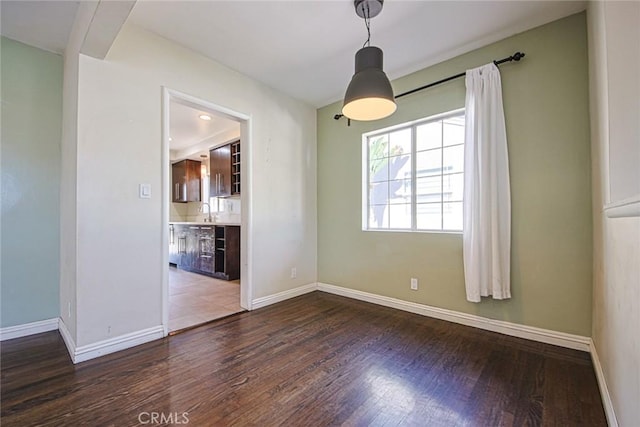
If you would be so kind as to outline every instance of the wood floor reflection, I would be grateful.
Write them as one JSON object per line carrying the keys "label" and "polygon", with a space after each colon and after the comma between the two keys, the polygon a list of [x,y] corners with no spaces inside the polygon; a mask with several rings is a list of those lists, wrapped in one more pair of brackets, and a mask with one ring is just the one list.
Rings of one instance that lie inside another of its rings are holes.
{"label": "wood floor reflection", "polygon": [[225,281],[171,267],[169,267],[169,331],[172,332],[195,326],[236,313],[243,311],[240,305],[240,280]]}
{"label": "wood floor reflection", "polygon": [[532,342],[318,292],[314,292],[251,312],[246,312],[169,337],[73,366],[58,331],[2,342],[1,422],[3,426],[62,425],[125,426],[148,424],[152,413],[163,414],[165,420],[186,417],[192,426],[313,426],[348,425],[439,426],[606,426],[606,422],[592,365],[587,353]]}

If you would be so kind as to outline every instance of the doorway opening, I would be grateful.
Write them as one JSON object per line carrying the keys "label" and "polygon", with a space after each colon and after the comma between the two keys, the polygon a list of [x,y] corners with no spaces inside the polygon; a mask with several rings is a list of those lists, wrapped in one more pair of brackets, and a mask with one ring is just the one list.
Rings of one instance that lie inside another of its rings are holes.
{"label": "doorway opening", "polygon": [[163,292],[162,310],[165,336],[243,311],[251,309],[251,285],[248,268],[249,226],[249,187],[250,117],[204,100],[163,87],[162,171],[163,185],[163,230],[162,234],[163,252],[162,280]]}

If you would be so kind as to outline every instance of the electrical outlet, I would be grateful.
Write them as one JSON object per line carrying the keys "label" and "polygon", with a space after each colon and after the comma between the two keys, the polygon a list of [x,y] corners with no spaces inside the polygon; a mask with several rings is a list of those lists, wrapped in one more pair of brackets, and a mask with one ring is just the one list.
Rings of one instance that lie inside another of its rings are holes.
{"label": "electrical outlet", "polygon": [[291,278],[294,279],[297,277],[297,270],[294,266],[291,270]]}
{"label": "electrical outlet", "polygon": [[410,282],[410,286],[411,290],[418,290],[418,279],[416,278],[411,278]]}

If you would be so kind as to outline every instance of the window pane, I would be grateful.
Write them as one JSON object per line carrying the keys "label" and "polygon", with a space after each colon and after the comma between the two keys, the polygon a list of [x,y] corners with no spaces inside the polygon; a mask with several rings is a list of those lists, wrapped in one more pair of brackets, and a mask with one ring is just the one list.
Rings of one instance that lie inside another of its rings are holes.
{"label": "window pane", "polygon": [[383,205],[388,203],[388,195],[389,197],[388,188],[388,181],[380,182],[381,183],[370,184],[369,205]]}
{"label": "window pane", "polygon": [[421,125],[416,128],[416,150],[419,151],[441,147],[442,129],[442,122],[440,121],[433,122]]}
{"label": "window pane", "polygon": [[442,176],[433,176],[431,177],[418,178],[416,181],[416,187],[417,203],[441,202],[441,190]]}
{"label": "window pane", "polygon": [[390,212],[389,223],[389,227],[393,229],[407,229],[411,228],[411,204],[397,204],[389,206]]}
{"label": "window pane", "polygon": [[389,162],[389,158],[383,158],[381,159],[375,159],[370,161],[369,178],[369,182],[374,182],[387,181],[389,178],[388,172],[389,170],[388,166]]}
{"label": "window pane", "polygon": [[443,184],[443,201],[463,201],[463,195],[464,175],[461,173],[458,174],[446,175],[442,176]]}
{"label": "window pane", "polygon": [[459,145],[461,146],[445,147],[443,153],[443,173],[447,173],[462,172],[464,164],[464,145]]}
{"label": "window pane", "polygon": [[417,177],[433,175],[438,175],[442,173],[441,171],[442,151],[441,149],[432,150],[416,153],[416,175]]}
{"label": "window pane", "polygon": [[464,154],[465,120],[464,112],[457,115],[437,120],[414,125],[406,124],[404,128],[367,138],[367,154],[368,182],[365,182],[365,190],[368,194],[368,228],[375,229],[443,231],[461,231],[463,226],[462,209],[464,182]]}
{"label": "window pane", "polygon": [[461,125],[451,121],[452,120],[446,120],[443,124],[443,145],[446,146],[460,144],[464,144],[464,123]]}
{"label": "window pane", "polygon": [[425,230],[441,230],[441,203],[434,203],[432,204],[417,204],[417,228]]}
{"label": "window pane", "polygon": [[369,228],[385,229],[389,227],[388,205],[374,205],[370,207],[369,214]]}
{"label": "window pane", "polygon": [[384,157],[388,157],[389,153],[388,148],[388,134],[384,134],[369,138],[369,159],[376,159]]}
{"label": "window pane", "polygon": [[463,230],[463,206],[462,202],[454,202],[452,203],[443,203],[443,229],[448,230]]}
{"label": "window pane", "polygon": [[402,179],[411,178],[411,155],[403,155],[389,158],[389,173],[390,179]]}
{"label": "window pane", "polygon": [[411,182],[410,178],[405,180],[394,180],[389,182],[389,190],[390,198],[389,202],[393,204],[410,203],[411,201]]}
{"label": "window pane", "polygon": [[404,154],[411,154],[411,129],[409,128],[394,132],[389,134],[390,142],[389,146],[390,146],[389,156],[394,156]]}

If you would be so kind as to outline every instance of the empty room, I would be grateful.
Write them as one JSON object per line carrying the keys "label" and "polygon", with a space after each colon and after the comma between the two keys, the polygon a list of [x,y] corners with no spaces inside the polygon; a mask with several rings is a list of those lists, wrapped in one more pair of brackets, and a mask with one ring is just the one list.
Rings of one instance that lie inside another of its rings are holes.
{"label": "empty room", "polygon": [[640,1],[413,1],[403,0],[27,1],[1,0],[0,87],[1,91],[0,422],[3,426],[61,425],[326,426],[637,426],[640,422],[640,52]]}

